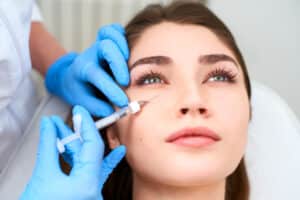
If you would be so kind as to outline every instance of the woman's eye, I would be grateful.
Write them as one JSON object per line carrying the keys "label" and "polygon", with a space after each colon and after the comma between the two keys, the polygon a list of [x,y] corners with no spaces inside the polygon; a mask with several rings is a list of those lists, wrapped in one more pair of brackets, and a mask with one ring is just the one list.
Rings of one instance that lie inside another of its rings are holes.
{"label": "woman's eye", "polygon": [[158,77],[148,77],[150,78],[145,78],[144,83],[145,84],[150,84],[159,83],[163,83],[163,81]]}
{"label": "woman's eye", "polygon": [[227,71],[223,69],[217,69],[208,74],[208,76],[207,81],[212,82],[227,82],[231,83],[235,82],[236,78],[236,74],[230,71]]}
{"label": "woman's eye", "polygon": [[222,75],[219,75],[211,77],[207,80],[210,81],[217,81],[222,82],[227,81],[230,79],[226,76]]}
{"label": "woman's eye", "polygon": [[162,75],[159,73],[153,72],[149,72],[151,73],[147,73],[143,75],[135,81],[137,85],[142,85],[159,84],[164,84],[165,82]]}

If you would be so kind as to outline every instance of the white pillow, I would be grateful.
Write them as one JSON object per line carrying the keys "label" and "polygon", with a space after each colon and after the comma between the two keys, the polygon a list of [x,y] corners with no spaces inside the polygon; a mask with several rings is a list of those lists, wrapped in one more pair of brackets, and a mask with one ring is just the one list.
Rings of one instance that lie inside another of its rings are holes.
{"label": "white pillow", "polygon": [[300,125],[298,119],[285,102],[274,92],[274,91],[253,80],[252,85],[253,96],[252,94],[252,118],[249,129],[249,137],[248,146],[245,158],[251,186],[250,199],[253,200],[293,200],[300,199],[300,186],[299,182],[300,178]]}

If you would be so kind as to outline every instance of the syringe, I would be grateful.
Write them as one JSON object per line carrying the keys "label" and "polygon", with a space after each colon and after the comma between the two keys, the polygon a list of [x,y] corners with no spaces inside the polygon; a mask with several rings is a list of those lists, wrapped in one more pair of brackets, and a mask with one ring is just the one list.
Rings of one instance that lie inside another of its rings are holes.
{"label": "syringe", "polygon": [[134,114],[140,111],[141,107],[147,103],[147,101],[134,101],[130,103],[129,102],[128,106],[124,107],[110,115],[110,116],[104,118],[97,121],[96,122],[95,124],[98,130],[100,130],[114,123],[120,119],[121,118],[128,115],[129,114]]}
{"label": "syringe", "polygon": [[[110,115],[111,116],[106,117],[95,122],[95,124],[98,130],[100,130],[114,123],[120,119],[121,118],[128,115],[129,114],[134,114],[140,111],[142,106],[143,106],[148,102],[146,101],[134,101],[130,103],[129,102],[128,106],[124,107]],[[60,153],[64,153],[65,151],[65,145],[73,141],[78,139],[82,140],[81,137],[80,132],[81,122],[82,120],[80,115],[75,115],[73,118],[74,127],[75,131],[75,134],[70,135],[62,139],[61,140],[57,139],[57,147]]]}

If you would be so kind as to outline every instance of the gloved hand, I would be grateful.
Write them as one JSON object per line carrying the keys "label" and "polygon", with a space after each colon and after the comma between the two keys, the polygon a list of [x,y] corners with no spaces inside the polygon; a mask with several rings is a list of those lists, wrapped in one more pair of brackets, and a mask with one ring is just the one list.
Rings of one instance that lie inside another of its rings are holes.
{"label": "gloved hand", "polygon": [[87,111],[80,106],[76,106],[73,110],[73,114],[80,114],[82,118],[81,129],[81,135],[83,139],[82,143],[78,139],[66,145],[66,150],[72,158],[73,167],[69,175],[64,174],[61,170],[59,164],[59,154],[56,146],[57,136],[61,137],[65,137],[73,133],[63,122],[60,118],[56,117],[47,118],[43,118],[41,125],[40,136],[40,140],[36,165],[31,179],[22,195],[20,200],[52,200],[56,199],[65,200],[103,200],[101,190],[108,176],[112,171],[113,169],[124,156],[126,150],[124,146],[121,146],[115,149],[106,157],[102,160],[103,156],[104,146],[103,142],[97,130],[91,117]]}
{"label": "gloved hand", "polygon": [[[129,85],[129,74],[127,65],[127,61],[129,57],[129,52],[126,39],[124,35],[125,31],[121,25],[115,24],[105,26],[99,30],[96,42],[82,53],[78,55],[75,53],[70,53],[63,56],[50,66],[46,74],[45,81],[46,86],[49,92],[59,96],[71,105],[82,105],[92,114],[99,117],[107,116],[113,112],[113,108],[105,101],[100,99],[95,96],[95,88],[107,97],[110,102],[120,107],[124,106],[128,104],[128,98],[118,85],[125,86]],[[108,63],[109,67],[113,74],[115,80],[105,71],[103,63]]]}

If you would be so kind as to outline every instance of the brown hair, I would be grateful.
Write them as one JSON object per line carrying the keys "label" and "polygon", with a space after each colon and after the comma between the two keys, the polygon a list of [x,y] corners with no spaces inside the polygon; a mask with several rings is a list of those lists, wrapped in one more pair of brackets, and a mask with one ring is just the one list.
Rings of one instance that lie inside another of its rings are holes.
{"label": "brown hair", "polygon": [[[131,49],[135,44],[146,29],[165,21],[168,22],[172,22],[180,24],[193,24],[203,26],[209,29],[233,52],[241,67],[242,68],[245,81],[245,88],[250,100],[251,94],[250,83],[245,63],[241,54],[231,33],[221,20],[216,17],[212,12],[201,3],[194,1],[176,1],[166,6],[163,6],[159,4],[153,4],[148,6],[134,17],[127,25],[125,29],[129,47]],[[132,173],[130,167],[125,159],[123,159],[113,172],[104,186],[103,191],[104,199],[111,200],[132,200],[132,184],[133,186]],[[248,179],[243,158],[238,167],[226,180],[226,200],[248,200],[249,196],[249,186]],[[106,153],[109,153],[108,148]]]}
{"label": "brown hair", "polygon": [[[207,8],[199,2],[186,0],[172,2],[171,4],[164,6],[157,4],[150,5],[136,15],[126,26],[126,32],[129,48],[131,49],[135,44],[146,29],[165,21],[168,22],[172,22],[180,24],[193,24],[205,27],[209,29],[232,51],[239,63],[242,69],[244,77],[246,91],[250,101],[251,95],[251,90],[250,83],[246,66],[242,56],[231,33],[224,23]],[[124,158],[114,170],[104,185],[102,193],[105,200],[131,200],[132,198],[133,182],[131,169],[125,158]],[[235,170],[226,180],[226,189],[225,200],[249,200],[249,183],[243,158]],[[105,145],[105,156],[110,152],[110,150],[105,133],[103,136]]]}

